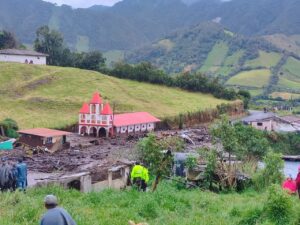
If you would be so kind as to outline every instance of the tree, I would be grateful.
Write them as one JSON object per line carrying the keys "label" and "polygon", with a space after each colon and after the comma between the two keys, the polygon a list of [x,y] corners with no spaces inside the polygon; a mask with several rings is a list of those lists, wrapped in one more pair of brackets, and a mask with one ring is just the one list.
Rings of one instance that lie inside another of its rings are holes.
{"label": "tree", "polygon": [[263,132],[254,128],[250,126],[246,126],[240,123],[238,123],[234,125],[236,136],[239,147],[236,153],[239,157],[239,158],[243,159],[247,161],[253,159],[257,161],[257,160],[262,159],[262,158],[267,152],[270,146],[267,139],[265,137]]}
{"label": "tree", "polygon": [[212,128],[211,129],[211,133],[214,141],[219,142],[221,142],[224,151],[228,153],[229,158],[228,156],[229,164],[224,163],[220,162],[220,172],[217,172],[218,175],[222,186],[230,189],[236,186],[236,176],[235,176],[237,169],[235,164],[232,165],[232,157],[231,159],[232,154],[234,154],[238,152],[238,141],[234,127],[232,126],[227,117],[223,116],[222,116],[221,120],[214,124]]}
{"label": "tree", "polygon": [[237,94],[238,94],[243,101],[244,105],[244,108],[247,109],[250,101],[251,99],[251,95],[249,91],[245,90],[239,90]]}
{"label": "tree", "polygon": [[18,47],[18,43],[13,33],[9,32],[5,30],[1,31],[0,32],[0,49],[5,49],[16,48]]}
{"label": "tree", "polygon": [[0,121],[0,126],[3,126],[5,134],[7,137],[16,138],[18,137],[18,132],[17,134],[18,127],[17,122],[15,120],[8,118],[7,118],[2,121]]}
{"label": "tree", "polygon": [[37,36],[34,43],[34,48],[36,51],[44,53],[49,55],[47,58],[47,63],[50,65],[61,65],[62,54],[64,50],[63,39],[62,35],[58,31],[52,30],[50,30],[48,26],[43,26],[39,28],[38,28],[36,32],[36,36]]}
{"label": "tree", "polygon": [[226,116],[222,116],[221,120],[214,124],[210,130],[213,137],[214,141],[218,141],[222,144],[224,151],[228,153],[229,155],[229,162],[231,159],[231,155],[237,152],[238,152],[238,140],[236,136],[236,132],[234,126],[233,127]]}
{"label": "tree", "polygon": [[92,52],[84,53],[80,53],[79,56],[80,60],[76,63],[78,64],[75,63],[75,66],[79,68],[85,69],[98,71],[105,66],[105,59],[100,51],[94,51]]}

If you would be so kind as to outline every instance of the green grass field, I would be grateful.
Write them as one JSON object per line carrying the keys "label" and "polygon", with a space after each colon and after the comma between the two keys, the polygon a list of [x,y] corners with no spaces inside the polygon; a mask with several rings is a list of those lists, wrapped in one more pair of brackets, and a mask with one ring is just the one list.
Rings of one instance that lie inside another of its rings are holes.
{"label": "green grass field", "polygon": [[270,70],[264,69],[260,69],[262,70],[257,70],[245,71],[238,74],[229,79],[226,83],[227,85],[231,85],[249,87],[254,87],[261,88],[265,86],[269,83],[269,81],[271,74]]}
{"label": "green grass field", "polygon": [[222,42],[220,42],[216,44],[215,45],[207,57],[203,65],[200,69],[200,72],[216,72],[221,66],[225,58],[228,51],[228,47],[226,43]]}
{"label": "green grass field", "polygon": [[0,63],[0,120],[9,117],[15,119],[21,128],[42,127],[63,127],[75,123],[78,117],[78,113],[84,101],[89,101],[93,93],[97,90],[101,92],[103,99],[115,103],[117,112],[147,111],[159,117],[163,117],[177,115],[181,113],[216,107],[216,105],[226,102],[225,100],[217,99],[211,95],[198,93],[193,93],[183,90],[133,81],[119,79],[101,74],[97,72],[77,69],[48,66],[42,66],[8,63]]}
{"label": "green grass field", "polygon": [[247,91],[251,92],[250,93],[252,97],[254,97],[262,94],[263,93],[263,89],[252,89]]}
{"label": "green grass field", "polygon": [[240,58],[243,54],[243,51],[238,51],[233,54],[233,55],[226,57],[222,66],[217,72],[217,74],[220,74],[222,76],[226,76],[230,73],[238,66],[238,62]]}
{"label": "green grass field", "polygon": [[300,94],[296,94],[287,92],[274,92],[269,95],[273,98],[275,98],[279,97],[285,100],[295,99],[299,99],[300,98]]}
{"label": "green grass field", "polygon": [[282,67],[283,73],[287,73],[298,78],[300,78],[300,61],[292,57],[289,57],[286,63],[283,67],[283,69]]}
{"label": "green grass field", "polygon": [[269,68],[276,65],[279,61],[281,57],[282,56],[278,53],[273,53],[275,52],[269,53],[263,51],[259,51],[259,57],[255,59],[247,61],[244,66],[249,67],[255,68],[261,66],[267,68]]}
{"label": "green grass field", "polygon": [[299,91],[300,87],[300,83],[299,82],[290,80],[284,77],[280,77],[279,80],[278,85],[279,87],[293,90]]}

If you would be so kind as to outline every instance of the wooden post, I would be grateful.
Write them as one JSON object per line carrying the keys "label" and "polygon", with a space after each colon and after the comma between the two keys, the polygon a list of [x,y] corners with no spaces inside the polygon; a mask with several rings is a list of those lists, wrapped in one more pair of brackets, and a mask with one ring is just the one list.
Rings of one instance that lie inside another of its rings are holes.
{"label": "wooden post", "polygon": [[108,187],[111,188],[112,186],[112,171],[108,171]]}

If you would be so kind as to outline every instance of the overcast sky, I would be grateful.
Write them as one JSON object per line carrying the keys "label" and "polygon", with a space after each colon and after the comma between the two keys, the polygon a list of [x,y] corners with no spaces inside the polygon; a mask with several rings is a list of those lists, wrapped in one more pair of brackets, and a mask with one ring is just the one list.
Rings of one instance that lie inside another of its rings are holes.
{"label": "overcast sky", "polygon": [[122,1],[120,0],[43,0],[49,2],[56,3],[59,5],[60,5],[64,4],[69,5],[75,8],[85,8],[89,7],[93,5],[102,5],[111,6],[117,2]]}

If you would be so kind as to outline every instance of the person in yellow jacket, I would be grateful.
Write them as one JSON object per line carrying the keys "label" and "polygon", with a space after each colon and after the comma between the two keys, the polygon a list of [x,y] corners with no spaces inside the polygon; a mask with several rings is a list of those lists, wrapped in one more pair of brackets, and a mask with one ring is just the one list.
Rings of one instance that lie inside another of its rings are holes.
{"label": "person in yellow jacket", "polygon": [[138,187],[138,189],[143,189],[141,190],[146,191],[147,185],[148,180],[149,182],[149,174],[148,169],[143,166],[138,162],[137,162],[133,168],[131,172],[131,177],[132,183]]}

